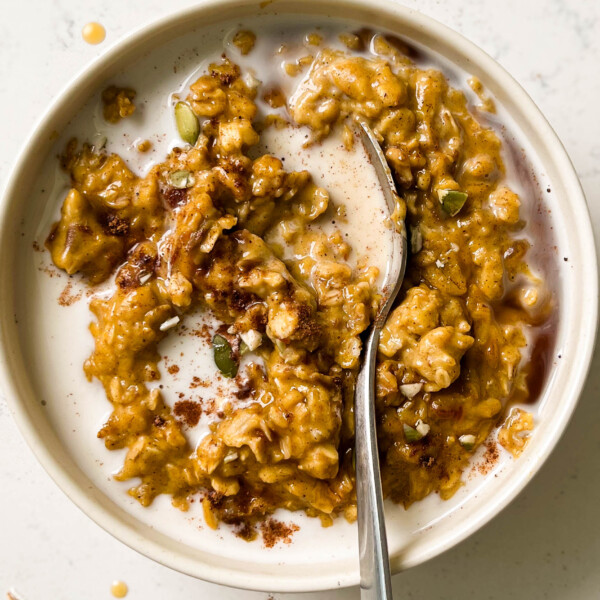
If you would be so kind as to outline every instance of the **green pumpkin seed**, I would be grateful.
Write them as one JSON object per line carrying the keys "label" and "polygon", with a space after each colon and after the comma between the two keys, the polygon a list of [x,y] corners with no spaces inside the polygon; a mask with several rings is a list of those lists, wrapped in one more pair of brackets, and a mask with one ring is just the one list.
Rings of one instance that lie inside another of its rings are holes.
{"label": "green pumpkin seed", "polygon": [[276,338],[272,338],[274,339],[272,340],[274,345],[277,349],[280,354],[284,353],[286,348],[285,344],[280,340]]}
{"label": "green pumpkin seed", "polygon": [[194,145],[198,138],[200,131],[199,123],[197,117],[190,106],[186,103],[181,101],[176,104],[174,109],[176,125],[180,136],[182,140],[189,144]]}
{"label": "green pumpkin seed", "polygon": [[190,187],[194,184],[194,179],[190,172],[186,170],[180,170],[174,172],[169,175],[169,181],[172,186],[179,189],[184,189]]}
{"label": "green pumpkin seed", "polygon": [[466,202],[468,195],[466,192],[451,190],[438,190],[438,196],[439,200],[445,213],[451,216],[457,215],[463,207]]}
{"label": "green pumpkin seed", "polygon": [[419,225],[414,227],[410,226],[410,240],[411,250],[412,254],[417,254],[422,249],[423,245],[423,238],[421,230]]}
{"label": "green pumpkin seed", "polygon": [[213,338],[213,344],[214,360],[216,365],[222,374],[228,378],[232,378],[236,376],[238,369],[238,364],[234,358],[232,348],[229,342],[223,336],[216,334]]}
{"label": "green pumpkin seed", "polygon": [[424,437],[421,433],[414,428],[406,424],[403,424],[403,428],[405,437],[407,442],[411,443],[419,441]]}
{"label": "green pumpkin seed", "polygon": [[242,340],[240,343],[240,355],[242,356],[249,352],[250,350],[249,346]]}

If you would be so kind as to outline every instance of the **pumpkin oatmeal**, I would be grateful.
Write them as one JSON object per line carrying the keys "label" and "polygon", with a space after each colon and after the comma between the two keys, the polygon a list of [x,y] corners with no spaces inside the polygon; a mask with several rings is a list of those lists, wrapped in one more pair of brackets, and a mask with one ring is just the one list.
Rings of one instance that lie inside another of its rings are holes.
{"label": "pumpkin oatmeal", "polygon": [[105,120],[113,124],[118,123],[121,119],[126,118],[133,114],[136,108],[134,102],[136,92],[132,89],[110,86],[102,92],[103,114]]}
{"label": "pumpkin oatmeal", "polygon": [[[530,414],[509,407],[530,399],[527,346],[552,313],[552,300],[543,280],[527,263],[528,241],[520,211],[522,199],[507,186],[500,139],[470,108],[463,93],[450,87],[442,72],[415,65],[395,39],[363,31],[342,34],[342,48],[331,48],[312,31],[303,40],[310,53],[283,66],[285,77],[298,79],[292,94],[246,75],[230,55],[211,65],[176,102],[173,115],[183,143],[141,178],[118,156],[72,141],[61,158],[72,184],[46,243],[56,266],[95,285],[114,278],[113,293],[92,298],[94,349],[83,367],[88,378],[101,381],[113,412],[98,434],[108,449],[128,449],[118,480],[138,480],[129,493],[147,507],[158,494],[168,494],[182,511],[200,493],[206,522],[214,528],[221,521],[236,525],[249,540],[276,509],[302,510],[329,525],[337,515],[356,520],[353,406],[354,382],[361,363],[362,337],[375,317],[382,298],[377,284],[380,270],[364,260],[352,263],[353,240],[344,234],[343,206],[336,206],[327,190],[317,185],[309,172],[285,169],[284,157],[255,152],[267,127],[290,125],[308,128],[307,146],[317,149],[320,141],[342,130],[344,147],[354,146],[353,118],[366,119],[379,139],[394,176],[401,202],[394,216],[407,223],[411,247],[403,289],[383,331],[379,347],[376,394],[379,442],[384,494],[405,507],[435,491],[447,499],[461,486],[461,475],[472,456],[509,414],[498,440],[516,454],[522,451],[533,423]],[[183,399],[171,411],[159,389],[148,385],[160,378],[159,342],[182,325],[185,315],[200,309],[209,311],[223,324],[209,340],[219,372],[239,384],[238,401],[227,402],[197,447],[191,447],[183,431],[198,422],[203,407]],[[133,91],[110,87],[102,94],[107,119],[115,122],[133,112]],[[257,36],[241,30],[232,41],[243,56],[253,53]],[[338,227],[327,233],[311,226],[328,214],[338,214]],[[259,101],[275,111],[262,116]],[[253,357],[242,370],[239,359]]]}

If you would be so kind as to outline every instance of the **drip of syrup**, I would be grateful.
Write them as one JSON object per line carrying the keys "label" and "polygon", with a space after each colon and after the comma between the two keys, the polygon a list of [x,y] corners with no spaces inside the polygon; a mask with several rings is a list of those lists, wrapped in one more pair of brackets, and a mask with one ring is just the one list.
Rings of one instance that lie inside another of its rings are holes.
{"label": "drip of syrup", "polygon": [[92,22],[85,24],[82,30],[82,36],[85,42],[94,45],[100,44],[105,39],[106,35],[106,31],[104,27],[99,23],[95,22]]}
{"label": "drip of syrup", "polygon": [[110,590],[113,597],[118,598],[123,598],[127,595],[128,591],[128,586],[122,581],[114,581],[111,586]]}

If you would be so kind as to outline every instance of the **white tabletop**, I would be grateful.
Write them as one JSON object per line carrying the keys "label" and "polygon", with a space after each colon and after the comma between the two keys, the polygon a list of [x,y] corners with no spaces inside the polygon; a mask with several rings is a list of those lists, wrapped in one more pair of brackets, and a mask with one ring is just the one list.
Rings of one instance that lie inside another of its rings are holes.
{"label": "white tabletop", "polygon": [[[497,600],[516,599],[586,600],[600,598],[600,397],[600,356],[597,352],[583,397],[568,430],[547,464],[511,506],[475,535],[442,556],[393,579],[396,599],[452,600],[456,599]],[[0,396],[0,595],[14,587],[25,600],[109,599],[112,579],[123,579],[129,586],[128,600],[217,599],[267,599],[268,594],[239,591],[198,581],[152,562],[110,537],[75,507],[37,463],[11,419],[4,399]],[[404,2],[451,26],[478,44],[508,69],[532,96],[563,140],[584,186],[597,234],[600,230],[600,4],[598,0],[408,0]],[[0,154],[0,180],[5,181],[16,151],[47,104],[76,72],[127,32],[170,11],[195,3],[191,0],[13,0],[2,5],[0,24],[0,112],[2,119]],[[83,24],[93,20],[105,24],[108,34],[105,43],[95,47],[83,43],[80,33]],[[357,589],[295,596],[298,600],[346,600],[359,597]],[[293,597],[274,593],[276,599]]]}

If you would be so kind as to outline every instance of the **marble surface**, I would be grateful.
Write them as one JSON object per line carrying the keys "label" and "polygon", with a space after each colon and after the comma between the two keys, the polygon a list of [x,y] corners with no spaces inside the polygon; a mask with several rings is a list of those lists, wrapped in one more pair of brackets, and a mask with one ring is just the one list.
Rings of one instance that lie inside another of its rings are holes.
{"label": "marble surface", "polygon": [[[435,600],[474,598],[481,600],[519,599],[584,600],[600,597],[600,518],[598,508],[600,493],[600,352],[596,352],[592,371],[579,406],[561,442],[543,469],[510,507],[471,538],[436,559],[394,578],[395,598]],[[198,581],[156,564],[117,542],[85,516],[59,490],[35,460],[10,417],[4,398],[0,397],[0,595],[13,588],[26,600],[85,598],[89,600],[109,599],[111,581],[122,578],[129,586],[128,599],[210,598],[216,600],[267,599],[268,594],[235,590]],[[600,228],[600,128],[597,109],[600,91],[600,3],[596,0],[480,0],[466,3],[462,0],[405,0],[407,4],[455,28],[483,48],[509,70],[534,98],[565,144],[583,184],[597,232]],[[4,182],[13,160],[14,148],[19,147],[46,105],[77,71],[127,32],[174,9],[193,4],[193,0],[102,0],[23,0],[3,4],[0,25],[0,109],[3,119],[0,153],[0,181]],[[80,37],[81,26],[94,19],[105,24],[108,38],[99,47],[87,46]],[[360,597],[357,589],[297,596],[297,600],[347,600]],[[284,594],[273,594],[276,599],[292,598]]]}

